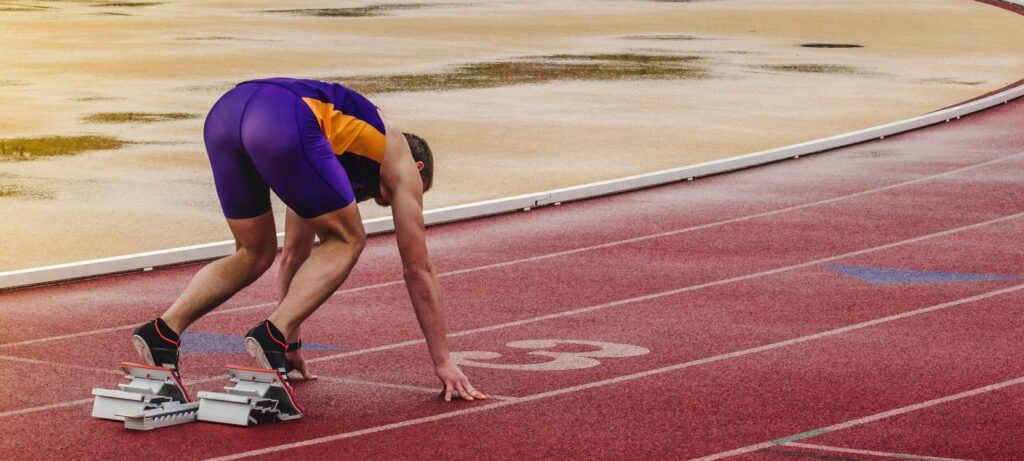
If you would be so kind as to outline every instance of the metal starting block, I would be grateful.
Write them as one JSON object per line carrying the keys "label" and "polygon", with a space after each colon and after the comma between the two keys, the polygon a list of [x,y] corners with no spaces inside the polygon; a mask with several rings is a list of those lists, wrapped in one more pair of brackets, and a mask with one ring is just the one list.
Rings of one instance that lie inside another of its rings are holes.
{"label": "metal starting block", "polygon": [[114,390],[98,388],[93,389],[94,402],[92,417],[120,421],[124,421],[126,429],[147,430],[195,421],[198,413],[198,403],[191,402],[185,388],[176,374],[169,368],[152,366],[135,363],[125,362],[120,365],[130,382],[126,384],[119,384],[120,390]]}
{"label": "metal starting block", "polygon": [[296,400],[291,388],[285,378],[276,370],[229,365],[225,368],[235,386],[224,387],[226,393],[206,392],[199,392],[198,420],[204,421],[245,426],[275,421],[291,420],[301,418],[304,410]]}

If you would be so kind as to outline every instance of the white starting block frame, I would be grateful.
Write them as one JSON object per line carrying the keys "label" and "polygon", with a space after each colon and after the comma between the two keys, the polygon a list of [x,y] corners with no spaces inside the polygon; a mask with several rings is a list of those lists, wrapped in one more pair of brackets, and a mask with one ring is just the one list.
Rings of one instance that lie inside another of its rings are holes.
{"label": "white starting block frame", "polygon": [[191,402],[186,389],[175,372],[169,368],[152,366],[137,363],[123,362],[121,366],[130,382],[126,384],[119,384],[120,390],[114,390],[98,388],[93,389],[92,394],[95,398],[92,414],[93,417],[124,422],[127,429],[138,430],[147,430],[196,421],[199,403]]}
{"label": "white starting block frame", "polygon": [[199,392],[198,420],[219,423],[246,426],[276,421],[283,421],[301,418],[304,410],[295,398],[293,391],[285,378],[276,370],[229,365],[225,369],[235,384],[224,388],[227,393]]}
{"label": "white starting block frame", "polygon": [[126,384],[119,384],[120,390],[96,388],[91,393],[95,396],[92,417],[124,422],[126,429],[144,431],[193,422],[198,420],[243,426],[301,418],[304,410],[298,403],[286,379],[276,370],[229,365],[225,368],[234,385],[225,387],[226,393],[208,392],[198,392],[199,401],[191,401],[186,389],[175,372],[169,368],[126,362],[120,364],[130,382]]}

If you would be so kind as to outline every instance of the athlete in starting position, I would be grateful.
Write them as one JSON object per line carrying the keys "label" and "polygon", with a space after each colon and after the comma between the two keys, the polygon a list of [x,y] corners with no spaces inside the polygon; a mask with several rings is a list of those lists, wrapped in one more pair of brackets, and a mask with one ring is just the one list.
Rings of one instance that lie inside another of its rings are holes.
{"label": "athlete in starting position", "polygon": [[[317,81],[276,78],[243,82],[224,95],[211,110],[205,123],[204,137],[221,206],[236,243],[236,253],[207,265],[195,275],[185,290],[162,316],[137,328],[132,343],[146,363],[178,369],[178,348],[182,332],[193,322],[260,277],[274,262],[278,246],[269,193],[272,189],[288,207],[279,285],[283,296],[270,316],[247,332],[244,346],[260,365],[286,373],[293,367],[312,380],[300,350],[300,325],[343,283],[365,246],[365,234],[356,202],[372,198],[381,206],[391,206],[407,289],[438,377],[442,382],[445,401],[456,395],[466,400],[485,399],[450,358],[440,289],[426,248],[421,195],[432,186],[433,160],[428,144],[415,135],[404,133],[363,96],[344,86]],[[320,238],[320,246],[313,250],[313,234]]]}

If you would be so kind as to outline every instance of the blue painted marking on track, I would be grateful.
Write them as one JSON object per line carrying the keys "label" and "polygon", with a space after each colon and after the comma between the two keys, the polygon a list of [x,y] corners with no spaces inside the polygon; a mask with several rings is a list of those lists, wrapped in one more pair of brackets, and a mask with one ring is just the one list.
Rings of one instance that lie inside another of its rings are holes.
{"label": "blue painted marking on track", "polygon": [[[228,353],[245,352],[243,341],[243,336],[238,336],[207,332],[187,331],[182,335],[180,351],[184,353],[194,354],[215,353]],[[306,342],[303,342],[302,351],[335,351],[349,348],[342,346],[337,346]]]}
{"label": "blue painted marking on track", "polygon": [[878,285],[925,284],[964,282],[1007,281],[1020,280],[1024,277],[1007,275],[933,271],[893,268],[833,264],[825,264],[824,267],[844,275],[855,278],[869,284]]}

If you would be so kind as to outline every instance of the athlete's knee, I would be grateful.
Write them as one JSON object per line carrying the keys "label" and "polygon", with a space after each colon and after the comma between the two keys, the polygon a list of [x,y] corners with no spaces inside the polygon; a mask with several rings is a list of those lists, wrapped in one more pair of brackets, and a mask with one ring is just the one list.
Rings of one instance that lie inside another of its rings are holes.
{"label": "athlete's knee", "polygon": [[321,236],[321,242],[332,240],[336,241],[347,246],[353,250],[357,256],[360,254],[365,247],[367,238],[365,231],[361,225],[359,227],[347,228],[337,232],[330,232]]}
{"label": "athlete's knee", "polygon": [[308,242],[303,242],[299,243],[286,241],[282,249],[280,266],[283,268],[296,268],[302,264],[310,255],[312,250],[313,243],[311,238]]}
{"label": "athlete's knee", "polygon": [[265,242],[255,245],[239,246],[235,254],[245,259],[250,273],[250,279],[254,280],[264,273],[272,266],[276,256],[277,247],[276,240]]}

